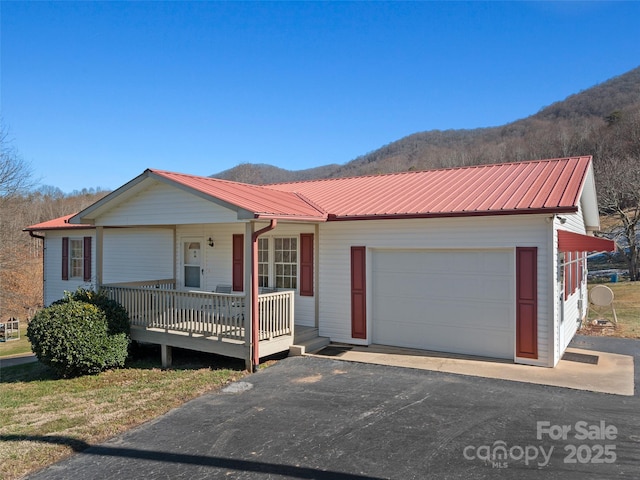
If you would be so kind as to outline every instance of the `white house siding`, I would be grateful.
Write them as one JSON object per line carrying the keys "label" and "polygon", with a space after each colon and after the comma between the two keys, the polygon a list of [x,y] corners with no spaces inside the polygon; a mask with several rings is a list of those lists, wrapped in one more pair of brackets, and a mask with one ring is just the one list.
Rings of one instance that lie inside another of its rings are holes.
{"label": "white house siding", "polygon": [[[95,274],[96,270],[95,257],[95,230],[83,230],[76,229],[64,231],[46,231],[45,236],[44,275],[44,305],[47,306],[53,302],[62,298],[65,291],[73,292],[80,287],[90,288],[95,284]],[[82,237],[92,236],[92,272],[93,278],[91,282],[86,282],[81,278],[71,278],[68,280],[62,280],[62,238],[65,237],[82,239]]]}
{"label": "white house siding", "polygon": [[112,225],[163,225],[212,223],[237,221],[237,213],[217,204],[163,183],[158,182],[117,207],[96,219],[96,224],[105,226]]}
{"label": "white house siding", "polygon": [[174,235],[173,228],[119,228],[117,229],[105,229],[103,237],[103,283],[132,282],[136,281],[166,279],[173,278],[173,269]]}
{"label": "white house siding", "polygon": [[[585,280],[576,291],[564,300],[564,289],[563,285],[558,285],[556,308],[558,310],[557,321],[557,348],[555,362],[559,360],[576,332],[582,318],[586,315],[587,299],[587,285]],[[559,217],[565,221],[561,223],[558,218],[554,223],[557,230],[564,230],[580,234],[586,233],[581,207],[580,206],[578,212],[574,214],[564,214]],[[554,237],[557,253],[557,232],[556,230]],[[586,269],[583,278],[586,279]]]}
{"label": "white house siding", "polygon": [[[181,267],[181,250],[183,242],[187,239],[194,238],[200,239],[203,246],[204,277],[201,289],[207,291],[214,291],[217,285],[230,285],[232,281],[232,235],[245,233],[245,224],[236,222],[231,224],[206,224],[182,226],[177,227],[176,235],[178,247],[176,251],[176,269],[178,286],[184,285],[183,275]],[[295,302],[295,324],[302,326],[315,326],[315,297],[300,296],[296,291]],[[297,236],[301,233],[314,233],[316,228],[312,225],[302,224],[288,224],[280,222],[275,229],[261,236],[261,238],[288,236]],[[207,240],[211,237],[214,242],[214,247],[209,247]],[[256,230],[269,224],[256,224]]]}
{"label": "white house siding", "polygon": [[365,246],[369,249],[383,248],[414,249],[512,249],[514,256],[516,246],[523,247],[534,246],[538,248],[538,360],[521,359],[522,363],[550,365],[554,356],[548,345],[553,345],[553,303],[549,296],[548,279],[552,278],[548,257],[550,253],[549,226],[542,215],[523,216],[478,217],[407,220],[372,220],[345,222],[330,222],[320,225],[319,310],[320,335],[330,337],[333,341],[360,344],[371,344],[371,250],[368,250],[367,263],[367,339],[361,340],[351,338],[350,261],[350,246]]}

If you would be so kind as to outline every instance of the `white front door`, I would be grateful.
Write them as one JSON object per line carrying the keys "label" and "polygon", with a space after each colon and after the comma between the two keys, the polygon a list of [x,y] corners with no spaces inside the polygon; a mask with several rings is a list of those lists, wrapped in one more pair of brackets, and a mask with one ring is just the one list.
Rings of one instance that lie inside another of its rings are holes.
{"label": "white front door", "polygon": [[185,289],[203,289],[204,265],[202,256],[203,252],[203,243],[202,239],[193,238],[182,241],[182,263],[183,285]]}

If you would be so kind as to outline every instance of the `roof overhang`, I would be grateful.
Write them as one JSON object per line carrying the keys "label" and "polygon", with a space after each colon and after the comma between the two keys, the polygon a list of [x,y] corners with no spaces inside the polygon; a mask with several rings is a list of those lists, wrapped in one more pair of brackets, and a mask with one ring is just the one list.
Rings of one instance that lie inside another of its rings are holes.
{"label": "roof overhang", "polygon": [[600,224],[598,203],[595,184],[594,171],[592,162],[589,162],[589,164],[582,187],[580,198],[580,203],[585,226],[588,231],[596,231],[600,229]]}
{"label": "roof overhang", "polygon": [[614,241],[607,239],[590,236],[562,230],[558,230],[558,250],[561,252],[615,252],[616,248]]}
{"label": "roof overhang", "polygon": [[513,210],[475,211],[449,212],[439,212],[433,213],[429,212],[421,213],[410,213],[378,215],[346,215],[342,216],[332,215],[328,215],[327,221],[343,221],[368,220],[416,219],[469,217],[502,216],[531,215],[552,214],[566,214],[579,212],[577,207],[561,207],[559,208],[521,209]]}

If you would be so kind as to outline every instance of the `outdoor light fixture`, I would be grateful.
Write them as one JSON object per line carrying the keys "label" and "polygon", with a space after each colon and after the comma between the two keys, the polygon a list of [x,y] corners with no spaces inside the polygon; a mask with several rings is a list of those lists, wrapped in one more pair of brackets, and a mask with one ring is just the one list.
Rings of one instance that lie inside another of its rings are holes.
{"label": "outdoor light fixture", "polygon": [[214,247],[214,242],[211,236],[210,238],[209,236],[208,240],[208,244],[210,247]]}

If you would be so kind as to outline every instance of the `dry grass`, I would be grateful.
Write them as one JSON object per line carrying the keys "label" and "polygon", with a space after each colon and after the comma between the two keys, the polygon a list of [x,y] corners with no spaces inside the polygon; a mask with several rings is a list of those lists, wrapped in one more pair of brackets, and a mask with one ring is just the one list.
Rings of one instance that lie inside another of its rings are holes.
{"label": "dry grass", "polygon": [[[582,328],[579,333],[593,335],[606,335],[630,338],[640,338],[640,282],[621,282],[617,283],[606,283],[605,285],[612,289],[614,296],[614,300],[613,304],[618,318],[618,325],[614,328],[596,328],[589,324],[591,321],[602,318],[613,321],[613,317],[611,309],[606,307],[590,308],[589,315],[589,323]],[[590,284],[589,289],[593,287]]]}
{"label": "dry grass", "polygon": [[132,362],[128,368],[108,371],[98,375],[69,379],[57,379],[51,370],[38,363],[24,365],[2,369],[0,383],[0,409],[3,413],[0,422],[0,479],[14,479],[44,467],[88,446],[100,442],[165,413],[171,409],[210,390],[218,388],[245,375],[243,363],[210,355],[181,351],[174,351],[174,369],[160,370],[155,351],[153,361],[142,359]]}

